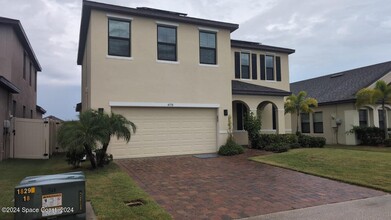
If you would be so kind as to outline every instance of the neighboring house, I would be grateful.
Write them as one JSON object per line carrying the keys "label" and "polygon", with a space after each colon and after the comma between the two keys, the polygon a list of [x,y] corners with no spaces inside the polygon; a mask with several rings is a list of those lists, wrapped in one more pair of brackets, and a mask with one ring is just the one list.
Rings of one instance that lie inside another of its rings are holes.
{"label": "neighboring house", "polygon": [[295,52],[291,49],[269,46],[252,42],[231,40],[230,34],[238,28],[237,24],[221,22],[189,17],[185,14],[148,8],[130,8],[87,1],[83,1],[78,57],[78,64],[82,66],[82,103],[77,105],[77,110],[97,109],[102,111],[120,113],[137,125],[137,131],[128,144],[114,140],[109,149],[115,158],[139,157],[216,152],[221,145],[225,143],[227,137],[228,115],[232,115],[234,132],[237,141],[241,144],[248,144],[247,133],[243,130],[244,114],[249,111],[263,110],[263,131],[273,133],[291,132],[290,116],[284,116],[284,97],[289,96],[289,66],[288,55]]}
{"label": "neighboring house", "polygon": [[10,126],[10,120],[12,117],[27,118],[41,118],[42,113],[46,110],[36,105],[37,89],[37,71],[41,71],[41,67],[37,59],[25,33],[21,24],[18,20],[0,17],[0,122],[2,126],[0,126],[0,160],[9,157],[10,129],[6,127]]}
{"label": "neighboring house", "polygon": [[61,123],[65,121],[55,116],[51,115],[50,115],[45,117],[42,119],[47,120],[51,120]]}
{"label": "neighboring house", "polygon": [[[293,83],[291,83],[291,89],[292,93],[296,94],[301,91],[306,91],[309,97],[312,97],[318,100],[319,107],[315,108],[314,114],[302,114],[299,123],[299,127],[304,134],[325,137],[328,144],[339,144],[356,145],[357,141],[354,135],[348,133],[354,126],[370,126],[383,127],[385,122],[389,127],[391,124],[391,106],[387,106],[387,115],[386,120],[382,118],[381,110],[381,105],[367,105],[358,109],[355,105],[356,100],[355,95],[360,89],[368,87],[373,88],[377,80],[383,80],[390,84],[391,80],[391,62],[386,62],[350,70]],[[296,115],[292,114],[292,127],[296,128]]]}

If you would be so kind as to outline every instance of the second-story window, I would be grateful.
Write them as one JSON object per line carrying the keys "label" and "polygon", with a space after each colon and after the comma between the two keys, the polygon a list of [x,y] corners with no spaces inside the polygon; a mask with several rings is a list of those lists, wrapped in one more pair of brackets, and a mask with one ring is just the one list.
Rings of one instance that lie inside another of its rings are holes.
{"label": "second-story window", "polygon": [[269,80],[275,80],[274,73],[274,57],[269,55],[267,55],[266,57],[265,55],[266,71],[266,79]]}
{"label": "second-story window", "polygon": [[249,79],[250,77],[250,54],[248,53],[241,53],[241,78],[244,79]]}
{"label": "second-story window", "polygon": [[216,33],[212,32],[202,31],[200,31],[200,63],[203,64],[217,64],[216,45]]}
{"label": "second-story window", "polygon": [[109,18],[108,27],[109,32],[108,35],[108,54],[110,55],[117,56],[130,57],[130,21],[126,20],[117,19],[113,18]]}
{"label": "second-story window", "polygon": [[157,48],[158,60],[177,61],[177,31],[176,27],[174,27],[159,25],[157,28],[157,44],[158,44]]}

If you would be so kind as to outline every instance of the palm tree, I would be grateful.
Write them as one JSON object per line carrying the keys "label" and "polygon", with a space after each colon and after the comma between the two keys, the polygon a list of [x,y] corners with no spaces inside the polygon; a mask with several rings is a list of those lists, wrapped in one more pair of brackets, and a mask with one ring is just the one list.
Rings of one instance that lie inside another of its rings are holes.
{"label": "palm tree", "polygon": [[[90,160],[92,168],[95,169],[97,165],[102,166],[104,165],[106,153],[112,135],[116,136],[119,139],[123,139],[128,143],[131,137],[131,133],[136,131],[136,126],[131,122],[121,115],[113,113],[109,116],[108,114],[99,112],[95,110],[89,110],[80,114],[79,121],[73,121],[65,122],[60,128],[58,132],[58,143],[69,152],[79,152],[83,149]],[[93,153],[94,150],[97,154],[96,157]]]}
{"label": "palm tree", "polygon": [[81,151],[80,148],[84,148],[85,152],[89,158],[92,168],[95,169],[96,167],[96,160],[93,152],[96,148],[98,143],[107,137],[108,129],[101,129],[104,128],[104,124],[102,120],[99,120],[97,111],[91,110],[83,112],[79,116],[79,121],[70,121],[63,123],[58,132],[58,142],[60,146],[66,149],[70,152]]}
{"label": "palm tree", "polygon": [[319,105],[318,104],[317,100],[313,98],[307,97],[307,93],[304,91],[300,91],[297,95],[297,96],[294,94],[290,94],[292,95],[288,96],[284,104],[285,114],[289,113],[293,113],[292,114],[296,113],[297,124],[296,133],[298,133],[299,129],[299,121],[300,113],[309,113],[313,112],[313,107],[317,107]]}
{"label": "palm tree", "polygon": [[374,88],[373,89],[369,88],[364,88],[357,92],[356,97],[356,105],[358,108],[366,104],[371,104],[380,103],[382,107],[382,114],[384,121],[384,127],[383,125],[384,133],[384,137],[388,140],[387,123],[385,122],[386,118],[386,113],[385,104],[391,104],[391,85],[387,85],[386,81],[380,80],[378,81],[377,81]]}
{"label": "palm tree", "polygon": [[109,115],[105,113],[100,113],[100,118],[104,121],[105,125],[105,129],[107,130],[106,135],[102,142],[102,149],[99,150],[99,154],[97,154],[97,158],[98,164],[99,166],[103,166],[105,162],[105,158],[106,154],[111,138],[113,135],[117,137],[117,139],[123,139],[128,143],[130,140],[132,132],[134,133],[136,132],[136,128],[135,124],[127,119],[123,116],[119,114],[111,113],[111,115]]}

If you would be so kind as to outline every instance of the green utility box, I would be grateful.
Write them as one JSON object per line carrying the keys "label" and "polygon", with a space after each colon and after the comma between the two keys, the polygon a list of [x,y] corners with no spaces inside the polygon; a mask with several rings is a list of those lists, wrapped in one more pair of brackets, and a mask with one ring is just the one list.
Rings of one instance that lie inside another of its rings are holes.
{"label": "green utility box", "polygon": [[59,174],[27,177],[20,182],[20,184],[15,187],[15,192],[14,196],[15,204],[14,210],[15,215],[15,219],[19,220],[34,219],[86,219],[85,182],[85,177],[83,172],[70,172]]}

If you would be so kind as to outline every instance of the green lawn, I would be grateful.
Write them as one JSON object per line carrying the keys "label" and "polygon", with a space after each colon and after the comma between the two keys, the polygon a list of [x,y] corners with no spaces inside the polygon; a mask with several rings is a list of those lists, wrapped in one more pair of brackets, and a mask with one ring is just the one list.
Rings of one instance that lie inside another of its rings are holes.
{"label": "green lawn", "polygon": [[[41,175],[77,171],[82,170],[86,176],[86,186],[87,194],[86,199],[92,202],[95,213],[99,219],[171,219],[170,215],[163,209],[142,190],[134,183],[135,182],[114,163],[104,168],[93,171],[87,169],[89,166],[88,162],[84,163],[83,168],[75,170],[70,168],[65,161],[63,156],[56,156],[49,160],[27,160],[13,159],[0,162],[0,187],[1,191],[0,196],[0,207],[9,207],[13,206],[14,187],[26,176]],[[134,199],[142,199],[146,201],[146,206],[127,207],[123,202]],[[13,219],[12,215],[0,212],[0,219]]]}
{"label": "green lawn", "polygon": [[252,160],[286,168],[302,172],[355,184],[382,190],[387,192],[391,192],[391,149],[387,148],[369,147],[365,147],[357,146],[353,147],[343,146],[331,146],[324,148],[311,148],[290,150],[284,153],[261,156],[250,158]]}

